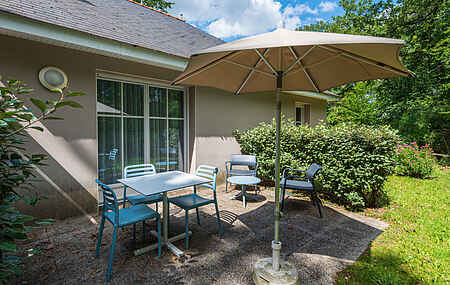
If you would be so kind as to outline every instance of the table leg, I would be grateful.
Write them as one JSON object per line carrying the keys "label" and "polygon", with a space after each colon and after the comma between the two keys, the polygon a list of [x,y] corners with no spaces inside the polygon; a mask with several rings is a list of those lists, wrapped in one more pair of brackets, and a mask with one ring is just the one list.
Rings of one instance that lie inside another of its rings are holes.
{"label": "table leg", "polygon": [[163,244],[167,244],[168,240],[168,225],[169,209],[169,205],[168,201],[167,192],[164,192],[163,195],[163,219],[162,217],[163,225]]}
{"label": "table leg", "polygon": [[[184,256],[184,252],[171,243],[173,242],[185,238],[185,234],[180,234],[171,238],[167,238],[169,234],[168,231],[169,204],[167,194],[167,192],[163,192],[163,215],[162,219],[163,227],[162,244],[168,246],[166,247],[176,255],[180,257]],[[155,249],[157,248],[157,244],[151,245],[134,251],[134,255],[139,255]],[[157,237],[157,233],[151,230],[151,234]],[[189,230],[189,235],[193,234]]]}
{"label": "table leg", "polygon": [[245,209],[246,207],[246,186],[244,183],[242,186],[242,191],[243,205]]}

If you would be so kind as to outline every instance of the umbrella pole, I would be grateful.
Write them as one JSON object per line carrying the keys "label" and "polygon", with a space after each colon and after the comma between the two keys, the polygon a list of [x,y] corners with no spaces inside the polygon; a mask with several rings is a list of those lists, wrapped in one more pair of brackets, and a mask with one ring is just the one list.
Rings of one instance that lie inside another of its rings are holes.
{"label": "umbrella pole", "polygon": [[273,285],[277,284],[294,285],[299,285],[298,273],[295,267],[286,261],[280,261],[281,243],[279,239],[280,207],[280,151],[281,107],[281,101],[280,94],[282,86],[282,73],[278,72],[277,80],[276,99],[276,147],[275,170],[275,207],[274,212],[275,218],[274,235],[274,239],[272,242],[272,258],[264,258],[257,261],[254,266],[254,272],[253,279],[256,285]]}
{"label": "umbrella pole", "polygon": [[275,170],[275,211],[274,240],[272,244],[273,253],[272,260],[273,271],[279,271],[280,267],[280,259],[281,243],[279,239],[280,208],[280,194],[279,196],[280,188],[280,139],[281,117],[281,106],[280,91],[282,87],[282,77],[280,72],[277,78],[276,101],[276,147]]}

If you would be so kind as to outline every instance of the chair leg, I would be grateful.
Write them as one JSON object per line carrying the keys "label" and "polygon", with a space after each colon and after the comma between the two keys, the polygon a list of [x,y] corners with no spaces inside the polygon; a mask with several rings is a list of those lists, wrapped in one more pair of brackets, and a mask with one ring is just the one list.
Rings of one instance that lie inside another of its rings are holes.
{"label": "chair leg", "polygon": [[99,231],[97,239],[96,251],[95,256],[98,257],[99,255],[99,250],[101,243],[102,237],[104,226],[105,219],[103,216],[101,222],[99,229]]}
{"label": "chair leg", "polygon": [[189,247],[189,225],[188,214],[188,210],[186,210],[185,213],[185,244],[187,250]]}
{"label": "chair leg", "polygon": [[158,216],[157,219],[157,223],[158,239],[158,258],[162,257],[161,256],[161,225],[160,216]]}
{"label": "chair leg", "polygon": [[197,220],[198,225],[200,225],[200,219],[199,210],[200,209],[196,208],[196,212]]}
{"label": "chair leg", "polygon": [[217,219],[218,225],[219,234],[222,238],[223,236],[223,232],[220,218],[219,213],[219,211],[217,201],[215,201],[215,206]]}
{"label": "chair leg", "polygon": [[117,230],[118,230],[117,226],[114,226],[114,230],[112,240],[111,250],[110,255],[108,267],[107,272],[107,280],[109,281],[111,277],[111,269],[114,257],[115,246],[117,235]]}
{"label": "chair leg", "polygon": [[225,180],[226,184],[226,193],[228,193],[228,184],[229,182],[227,180],[228,177],[226,177],[226,182]]}
{"label": "chair leg", "polygon": [[127,186],[124,186],[123,202],[123,208],[127,207],[126,206],[126,196]]}
{"label": "chair leg", "polygon": [[314,203],[316,206],[319,212],[320,218],[323,218],[322,210],[321,205],[322,204],[320,199],[318,197],[316,193],[313,193],[312,195]]}
{"label": "chair leg", "polygon": [[284,204],[285,200],[284,202],[285,196],[285,190],[286,189],[282,188],[280,194],[281,205],[281,209],[279,210],[283,211],[284,209]]}

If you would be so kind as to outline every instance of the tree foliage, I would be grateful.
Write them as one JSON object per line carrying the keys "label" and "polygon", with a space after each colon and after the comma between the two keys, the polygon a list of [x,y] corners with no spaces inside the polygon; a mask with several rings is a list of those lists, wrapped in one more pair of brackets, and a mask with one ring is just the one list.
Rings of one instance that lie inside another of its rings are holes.
{"label": "tree foliage", "polygon": [[[58,109],[65,106],[80,108],[81,104],[67,99],[71,97],[81,96],[85,94],[77,92],[66,93],[59,89],[54,89],[55,95],[54,100],[44,102],[37,98],[29,98],[30,102],[37,107],[38,112],[34,113],[25,106],[25,99],[32,90],[27,88],[23,82],[16,80],[8,80],[5,87],[0,83],[0,284],[4,284],[11,274],[20,274],[23,260],[18,253],[17,241],[28,239],[27,233],[33,228],[28,224],[35,220],[33,216],[24,215],[15,206],[15,201],[22,200],[31,205],[35,205],[39,200],[46,198],[32,192],[32,183],[35,178],[34,171],[35,166],[43,165],[46,156],[42,154],[30,154],[24,146],[27,136],[26,129],[32,129],[43,132],[43,127],[38,126],[38,121],[62,119],[54,116],[54,112]],[[49,224],[50,220],[35,221],[35,224]],[[29,251],[28,256],[37,253],[37,251]],[[21,195],[25,192],[30,195]]]}
{"label": "tree foliage", "polygon": [[[415,73],[415,77],[387,79],[348,85],[335,91],[346,97],[352,97],[345,100],[335,108],[330,108],[334,124],[341,121],[370,121],[374,113],[378,113],[373,123],[378,124],[389,124],[396,129],[406,140],[415,141],[421,144],[430,143],[435,150],[442,153],[449,153],[450,135],[450,50],[449,46],[450,38],[450,0],[444,0],[341,0],[340,5],[345,11],[345,15],[333,17],[329,22],[322,22],[298,28],[304,30],[368,35],[404,39],[406,43],[400,54],[401,59],[407,68]],[[344,108],[354,109],[354,104],[357,96],[369,98],[360,98],[361,102],[370,99],[370,111],[365,108],[359,110],[361,114],[350,117]],[[367,85],[367,90],[371,90],[368,95],[360,92],[364,89],[363,84]],[[367,118],[360,119],[367,114]]]}
{"label": "tree foliage", "polygon": [[166,12],[176,3],[163,0],[142,0],[139,2],[146,6],[163,11],[164,12]]}

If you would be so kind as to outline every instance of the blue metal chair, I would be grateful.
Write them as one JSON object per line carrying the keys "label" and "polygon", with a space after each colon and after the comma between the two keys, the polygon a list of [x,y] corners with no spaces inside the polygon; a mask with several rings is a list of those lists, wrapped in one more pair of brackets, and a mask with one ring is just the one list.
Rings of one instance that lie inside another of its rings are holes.
{"label": "blue metal chair", "polygon": [[[318,209],[321,218],[323,217],[322,212],[322,201],[318,197],[317,192],[315,188],[314,180],[316,175],[322,168],[320,165],[313,163],[306,171],[304,170],[289,168],[284,169],[280,182],[281,192],[280,191],[281,209],[282,212],[284,208],[284,201],[286,189],[290,189],[294,192],[300,191],[310,193],[312,201]],[[290,175],[290,173],[295,173],[298,175]],[[292,195],[289,192],[288,195]]]}
{"label": "blue metal chair", "polygon": [[185,210],[185,232],[186,250],[189,246],[189,229],[188,212],[192,209],[196,209],[197,222],[200,226],[200,217],[198,208],[209,204],[214,203],[216,211],[218,226],[220,236],[223,236],[222,228],[219,213],[218,205],[216,195],[216,180],[218,171],[219,170],[215,167],[204,165],[202,165],[197,168],[195,175],[208,179],[212,180],[212,182],[199,185],[213,190],[214,198],[211,200],[197,195],[197,189],[194,185],[194,192],[195,193],[171,198],[170,197],[169,202]]}
{"label": "blue metal chair", "polygon": [[[226,175],[226,192],[227,192],[229,182],[227,180],[230,176],[256,176],[257,172],[258,166],[257,160],[255,155],[249,155],[233,154],[231,160],[225,162]],[[249,168],[248,170],[244,169],[233,169],[233,166],[246,166]]]}
{"label": "blue metal chair", "polygon": [[[162,201],[162,194],[156,194],[147,196],[143,195],[138,195],[126,196],[127,186],[124,186],[123,203],[124,209],[126,205],[126,201],[129,201],[133,205],[145,204],[149,204],[156,203],[156,211],[158,211],[158,202]],[[148,175],[152,175],[156,174],[156,170],[153,164],[141,164],[139,165],[133,165],[125,167],[124,172],[124,178],[128,178]]]}
{"label": "blue metal chair", "polygon": [[158,234],[158,259],[161,255],[161,232],[160,217],[159,213],[147,206],[142,204],[122,209],[119,210],[118,206],[119,204],[116,195],[112,189],[97,179],[96,181],[102,190],[103,196],[102,218],[101,221],[96,248],[96,252],[95,256],[98,257],[101,243],[105,220],[107,220],[112,224],[114,228],[111,247],[108,267],[106,276],[108,281],[110,280],[112,263],[113,262],[115,246],[117,236],[118,228],[133,224],[134,228],[133,239],[136,240],[136,223],[150,219],[156,219]]}

